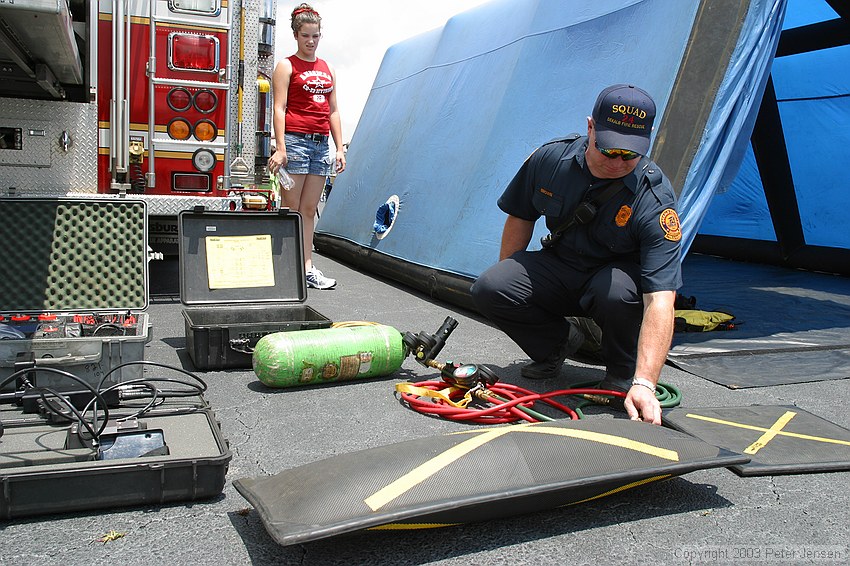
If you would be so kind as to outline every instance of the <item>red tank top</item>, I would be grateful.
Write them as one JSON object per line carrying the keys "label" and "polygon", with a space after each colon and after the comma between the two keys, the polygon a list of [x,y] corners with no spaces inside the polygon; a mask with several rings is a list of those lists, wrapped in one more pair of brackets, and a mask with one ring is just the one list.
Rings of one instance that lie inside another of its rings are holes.
{"label": "red tank top", "polygon": [[329,134],[329,121],[330,107],[328,98],[334,87],[332,75],[326,61],[317,58],[314,62],[305,61],[292,54],[288,59],[293,67],[289,85],[285,121],[285,130],[293,132],[325,134]]}

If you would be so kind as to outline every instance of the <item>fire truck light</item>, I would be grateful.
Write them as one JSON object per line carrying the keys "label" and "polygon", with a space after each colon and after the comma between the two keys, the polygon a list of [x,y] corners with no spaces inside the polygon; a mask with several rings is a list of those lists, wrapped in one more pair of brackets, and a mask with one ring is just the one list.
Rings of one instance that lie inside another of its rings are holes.
{"label": "fire truck light", "polygon": [[217,15],[220,11],[220,0],[168,0],[169,10],[176,12],[196,13],[204,15]]}
{"label": "fire truck light", "polygon": [[217,96],[211,90],[203,89],[194,94],[193,102],[196,109],[197,110],[202,113],[207,114],[213,111],[217,106]]}
{"label": "fire truck light", "polygon": [[210,120],[200,120],[195,124],[194,131],[195,138],[201,141],[211,141],[216,138],[217,134],[215,125]]}
{"label": "fire truck light", "polygon": [[197,170],[204,173],[212,171],[216,164],[216,158],[213,152],[208,149],[202,148],[195,151],[192,158],[192,163]]}
{"label": "fire truck light", "polygon": [[170,89],[166,99],[169,106],[172,110],[179,111],[186,111],[191,107],[192,101],[192,97],[188,90],[181,87]]}
{"label": "fire truck light", "polygon": [[211,188],[210,176],[208,174],[190,173],[173,173],[172,178],[172,187],[174,191],[195,192],[209,192]]}
{"label": "fire truck light", "polygon": [[219,63],[218,54],[218,38],[211,36],[172,32],[169,36],[168,64],[170,69],[209,72],[218,72]]}
{"label": "fire truck light", "polygon": [[181,140],[188,140],[192,133],[192,128],[189,122],[183,118],[175,118],[168,123],[167,130],[168,134],[172,139]]}

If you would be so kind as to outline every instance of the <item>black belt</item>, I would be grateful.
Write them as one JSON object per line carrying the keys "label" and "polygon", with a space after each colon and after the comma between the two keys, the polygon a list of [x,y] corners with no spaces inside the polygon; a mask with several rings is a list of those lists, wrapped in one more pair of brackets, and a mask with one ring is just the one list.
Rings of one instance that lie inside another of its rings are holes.
{"label": "black belt", "polygon": [[285,134],[299,137],[320,143],[323,143],[327,141],[329,136],[327,135],[315,133],[311,134],[304,133],[298,132],[294,132],[286,131]]}

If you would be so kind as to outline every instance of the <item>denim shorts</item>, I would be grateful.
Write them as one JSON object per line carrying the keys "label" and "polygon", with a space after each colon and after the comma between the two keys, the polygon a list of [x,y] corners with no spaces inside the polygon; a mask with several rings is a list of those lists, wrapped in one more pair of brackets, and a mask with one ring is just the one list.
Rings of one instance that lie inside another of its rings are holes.
{"label": "denim shorts", "polygon": [[285,169],[290,174],[308,174],[326,177],[332,173],[332,162],[329,149],[329,143],[327,138],[323,141],[316,141],[296,135],[285,133],[286,152],[288,161]]}

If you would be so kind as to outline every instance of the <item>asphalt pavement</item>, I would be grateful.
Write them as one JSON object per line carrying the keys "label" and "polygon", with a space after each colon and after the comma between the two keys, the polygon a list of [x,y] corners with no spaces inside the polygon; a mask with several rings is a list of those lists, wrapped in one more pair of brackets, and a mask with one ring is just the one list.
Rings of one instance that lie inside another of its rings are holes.
{"label": "asphalt pavement", "polygon": [[[311,387],[272,390],[261,384],[251,369],[196,372],[209,386],[206,396],[216,415],[233,454],[222,495],[206,501],[45,516],[0,523],[0,565],[130,564],[325,565],[377,564],[400,565],[578,564],[807,563],[849,563],[847,527],[850,522],[847,472],[741,477],[724,468],[698,471],[581,504],[532,514],[442,529],[357,533],[284,547],[269,537],[258,515],[231,485],[238,478],[263,476],[339,454],[407,440],[469,429],[470,425],[421,416],[400,404],[393,391],[398,381],[435,379],[436,371],[407,358],[399,371],[388,377]],[[570,362],[556,381],[534,383],[519,376],[525,355],[503,334],[474,313],[445,304],[389,281],[378,280],[338,261],[317,254],[315,261],[325,274],[338,280],[337,289],[308,292],[307,304],[334,321],[366,321],[384,323],[402,331],[434,333],[449,315],[459,322],[440,355],[446,359],[485,364],[495,369],[501,380],[539,391],[562,389],[573,383],[602,379],[603,368]],[[848,380],[839,380],[733,390],[667,366],[660,379],[682,390],[682,407],[745,407],[749,405],[793,405],[850,429]],[[157,297],[148,308],[154,332],[145,359],[194,370],[188,357],[179,297]],[[595,408],[586,418],[626,418],[623,414]],[[112,530],[125,535],[109,542],[94,542]]]}

